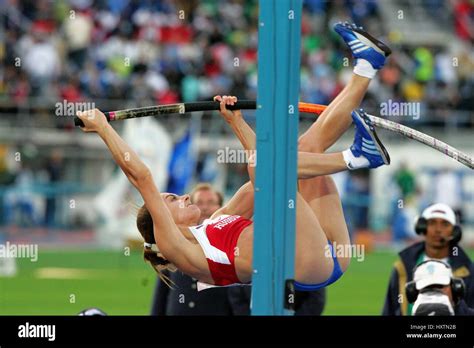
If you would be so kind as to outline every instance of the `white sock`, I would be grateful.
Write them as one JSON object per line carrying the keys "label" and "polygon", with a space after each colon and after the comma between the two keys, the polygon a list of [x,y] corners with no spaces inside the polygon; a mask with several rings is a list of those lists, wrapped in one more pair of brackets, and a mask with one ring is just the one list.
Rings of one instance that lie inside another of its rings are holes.
{"label": "white sock", "polygon": [[351,150],[349,149],[346,150],[342,152],[344,160],[348,169],[351,170],[359,169],[368,167],[370,163],[369,162],[366,158],[362,156],[358,157],[355,157]]}
{"label": "white sock", "polygon": [[355,66],[353,72],[357,75],[371,79],[375,77],[377,70],[372,67],[372,66],[367,60],[358,58]]}

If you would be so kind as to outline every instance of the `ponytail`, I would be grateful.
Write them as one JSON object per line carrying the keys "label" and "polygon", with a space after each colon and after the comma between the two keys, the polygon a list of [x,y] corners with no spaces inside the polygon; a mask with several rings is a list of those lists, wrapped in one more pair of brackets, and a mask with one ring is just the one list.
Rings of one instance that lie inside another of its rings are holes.
{"label": "ponytail", "polygon": [[177,269],[174,265],[163,257],[160,252],[158,252],[147,246],[144,246],[144,258],[145,262],[149,262],[160,278],[168,287],[172,288],[176,284],[171,280],[172,279],[163,272],[166,270],[174,273]]}
{"label": "ponytail", "polygon": [[149,262],[160,278],[170,289],[175,283],[163,272],[166,270],[174,273],[177,269],[176,266],[169,261],[157,250],[153,250],[152,246],[155,245],[155,241],[153,227],[153,221],[151,215],[144,204],[138,211],[137,216],[137,227],[145,241],[144,248],[144,258],[145,262]]}

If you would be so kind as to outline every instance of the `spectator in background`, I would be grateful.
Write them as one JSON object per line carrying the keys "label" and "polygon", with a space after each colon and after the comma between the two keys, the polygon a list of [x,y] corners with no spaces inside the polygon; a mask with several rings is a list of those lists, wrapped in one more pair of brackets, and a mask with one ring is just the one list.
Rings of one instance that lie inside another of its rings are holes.
{"label": "spectator in background", "polygon": [[406,200],[412,197],[416,192],[417,187],[416,186],[416,178],[415,174],[409,168],[406,162],[402,161],[399,168],[394,175],[394,179],[400,191],[402,200]]}
{"label": "spectator in background", "polygon": [[454,53],[450,51],[446,50],[439,50],[435,56],[435,66],[436,80],[440,81],[449,86],[454,86],[458,82],[458,78],[456,72],[456,68],[453,63],[453,59]]}
{"label": "spectator in background", "polygon": [[31,32],[31,36],[23,38],[20,44],[22,65],[30,77],[34,95],[40,94],[42,89],[53,81],[53,79],[59,75],[60,69],[60,60],[57,50],[49,36],[53,30],[52,25],[48,22],[37,21],[33,25]]}
{"label": "spectator in background", "polygon": [[27,99],[30,94],[31,90],[30,86],[30,82],[24,71],[21,71],[17,73],[14,67],[6,67],[5,73],[4,80],[9,82],[6,86],[5,91],[13,101],[19,105],[23,105],[27,100]]}
{"label": "spectator in background", "polygon": [[469,0],[454,0],[454,12],[455,26],[456,32],[459,38],[463,40],[470,41],[474,40],[474,4]]}
{"label": "spectator in background", "polygon": [[[228,287],[219,287],[208,289],[198,292],[196,280],[178,271],[166,274],[175,285],[171,289],[160,279],[157,280],[151,311],[151,315],[169,315],[173,316],[188,315],[232,315],[232,310],[228,298]],[[206,219],[210,218],[213,213],[222,206],[223,198],[221,194],[213,189],[211,185],[207,184],[199,184],[193,190],[191,194],[191,201],[201,209],[201,216],[199,224]]]}
{"label": "spectator in background", "polygon": [[417,216],[415,200],[417,190],[416,177],[415,173],[410,170],[406,162],[402,161],[400,166],[394,174],[393,180],[398,188],[399,193],[397,197],[394,201],[393,212],[392,229],[393,241],[397,242],[415,238],[416,236],[413,231],[413,219]]}
{"label": "spectator in background", "polygon": [[[48,175],[49,182],[51,187],[55,184],[61,181],[63,169],[63,156],[61,150],[53,150],[46,164],[46,171]],[[44,221],[46,226],[50,227],[54,227],[56,224],[56,216],[57,212],[56,197],[55,195],[48,195],[46,199],[46,205]]]}
{"label": "spectator in background", "polygon": [[348,6],[351,14],[352,19],[357,23],[364,23],[366,19],[371,17],[378,16],[378,6],[376,0],[365,0],[361,1],[355,0],[349,0],[345,2],[350,6]]}
{"label": "spectator in background", "polygon": [[448,206],[444,204],[435,204],[425,209],[422,214],[415,227],[418,234],[424,235],[424,241],[419,242],[403,250],[399,254],[399,258],[395,263],[391,274],[386,297],[382,313],[384,315],[411,315],[413,305],[409,303],[406,294],[405,287],[408,282],[412,281],[413,277],[412,270],[418,265],[428,260],[439,260],[445,262],[451,266],[454,276],[464,279],[467,291],[465,300],[468,306],[474,307],[474,265],[468,256],[458,244],[461,236],[460,226],[456,227],[457,222],[454,211]]}
{"label": "spectator in background", "polygon": [[[416,234],[413,229],[413,222],[417,217],[417,210],[416,205],[413,200],[404,201],[401,205],[399,200],[394,201],[394,211],[391,228],[392,234],[392,238],[393,242],[398,243],[408,243],[412,242],[417,238]],[[398,244],[394,244],[395,248]]]}
{"label": "spectator in background", "polygon": [[[15,181],[15,177],[14,173],[12,173],[8,167],[6,158],[8,153],[8,146],[1,144],[0,147],[0,187],[5,187],[14,183]],[[4,221],[6,214],[4,211],[4,204],[3,199],[0,199],[0,225],[3,225],[5,221]]]}
{"label": "spectator in background", "polygon": [[14,184],[8,188],[4,196],[5,222],[8,225],[14,224],[22,226],[31,226],[36,225],[38,221],[34,203],[35,195],[33,190],[34,182],[34,176],[31,164],[27,162],[29,160],[22,160],[20,163],[20,168],[15,178]]}
{"label": "spectator in background", "polygon": [[414,75],[418,82],[425,83],[431,81],[434,77],[434,60],[432,52],[427,48],[423,47],[419,47],[415,49],[413,54],[415,61],[415,68]]}
{"label": "spectator in background", "polygon": [[400,82],[402,75],[400,68],[396,60],[397,59],[390,59],[387,63],[387,64],[380,72],[380,78],[384,85],[396,91],[399,87]]}
{"label": "spectator in background", "polygon": [[370,189],[370,171],[366,169],[355,171],[349,173],[348,180],[346,180],[344,210],[348,224],[351,236],[351,238],[355,238],[355,234],[359,231],[367,229],[368,225],[369,208],[371,196]]}
{"label": "spectator in background", "polygon": [[82,101],[82,97],[80,89],[80,82],[77,77],[70,77],[66,82],[60,89],[61,99],[65,100],[70,103],[74,103]]}
{"label": "spectator in background", "polygon": [[86,59],[87,50],[91,42],[93,23],[91,11],[80,11],[76,8],[73,8],[70,13],[67,19],[63,22],[65,38],[65,41],[68,47],[68,59],[73,63],[75,70],[82,70]]}

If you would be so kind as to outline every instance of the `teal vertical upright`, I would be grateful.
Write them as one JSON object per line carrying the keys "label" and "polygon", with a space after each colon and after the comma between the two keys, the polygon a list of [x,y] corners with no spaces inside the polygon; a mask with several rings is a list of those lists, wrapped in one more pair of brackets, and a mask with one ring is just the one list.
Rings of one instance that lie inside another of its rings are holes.
{"label": "teal vertical upright", "polygon": [[257,134],[257,165],[256,169],[254,231],[252,310],[252,315],[278,315],[289,314],[284,308],[285,279],[293,279],[294,271],[296,195],[297,183],[297,141],[299,116],[298,101],[300,82],[300,43],[302,0],[260,0],[258,59]]}

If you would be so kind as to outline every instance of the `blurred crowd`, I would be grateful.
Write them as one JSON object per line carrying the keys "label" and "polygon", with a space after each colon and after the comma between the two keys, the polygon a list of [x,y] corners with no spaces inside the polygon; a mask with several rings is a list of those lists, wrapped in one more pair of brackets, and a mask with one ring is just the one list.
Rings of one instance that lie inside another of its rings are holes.
{"label": "blurred crowd", "polygon": [[[103,0],[99,1],[83,0],[54,1],[48,0],[7,0],[2,15],[4,65],[0,67],[0,99],[22,105],[32,97],[46,104],[53,105],[64,100],[71,102],[110,100],[118,102],[131,99],[135,106],[211,99],[214,94],[233,94],[242,98],[255,99],[257,89],[258,0]],[[438,1],[434,0],[417,2],[435,19],[456,37],[451,42],[438,46],[406,46],[398,43],[396,29],[388,27],[381,14],[383,2],[372,0],[305,0],[302,20],[301,99],[308,102],[327,104],[339,93],[347,80],[350,53],[331,27],[338,21],[349,20],[363,26],[374,35],[390,43],[395,51],[373,84],[365,100],[365,108],[377,108],[380,103],[389,100],[405,102],[423,101],[424,106],[436,111],[429,113],[431,119],[422,118],[422,122],[441,125],[449,118],[462,125],[473,125],[471,115],[474,105],[474,4],[467,0]],[[341,186],[346,194],[345,207],[353,231],[368,227],[370,194],[368,173],[362,171],[348,177]],[[414,186],[403,167],[395,178],[404,199],[411,196]],[[55,202],[50,200],[43,221],[52,221]],[[455,109],[469,111],[466,118],[453,116]],[[48,117],[41,120],[54,123],[57,118]],[[56,177],[53,170],[49,176]]]}
{"label": "blurred crowd", "polygon": [[[4,33],[3,48],[5,65],[1,69],[0,99],[14,100],[19,106],[31,96],[53,104],[63,100],[74,102],[105,99],[131,100],[136,106],[208,99],[217,94],[234,94],[242,98],[255,98],[257,85],[258,0],[240,0],[221,1],[209,0],[71,0],[67,1],[33,0],[7,0],[3,13]],[[447,109],[472,110],[474,103],[474,51],[472,46],[474,35],[474,5],[469,0],[457,0],[428,6],[427,10],[451,14],[452,31],[456,33],[459,46],[421,47],[396,47],[393,57],[382,71],[367,99],[366,105],[375,107],[383,101],[425,101],[426,107],[439,109],[434,115],[442,124],[447,116]],[[331,29],[334,23],[341,20],[350,20],[362,25],[376,36],[383,37],[394,44],[392,28],[387,28],[379,12],[384,3],[373,0],[305,0],[302,24],[301,100],[314,103],[328,104],[344,86],[348,51]],[[464,120],[471,126],[470,118]]]}

